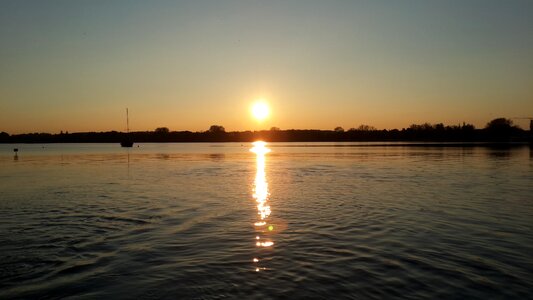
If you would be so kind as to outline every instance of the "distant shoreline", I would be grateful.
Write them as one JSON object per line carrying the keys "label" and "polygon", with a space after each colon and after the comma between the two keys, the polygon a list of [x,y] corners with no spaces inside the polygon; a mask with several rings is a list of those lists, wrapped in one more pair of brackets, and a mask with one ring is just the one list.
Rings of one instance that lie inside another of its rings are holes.
{"label": "distant shoreline", "polygon": [[64,133],[58,134],[38,133],[0,136],[0,143],[7,144],[28,144],[79,143],[118,143],[126,137],[136,143],[222,143],[227,142],[246,143],[261,140],[268,142],[304,143],[325,142],[368,142],[381,143],[381,146],[394,146],[407,145],[417,147],[430,146],[451,147],[455,146],[468,147],[486,145],[501,146],[525,145],[532,143],[533,139],[530,131],[494,132],[483,129],[467,130],[431,131],[405,129],[401,130],[347,131],[305,130],[282,130],[231,132],[191,132],[187,131],[175,132],[132,132],[128,134],[114,131],[106,132]]}
{"label": "distant shoreline", "polygon": [[366,125],[361,125],[357,128],[351,128],[345,131],[341,126],[331,130],[318,130],[314,129],[302,130],[293,129],[283,130],[273,126],[270,130],[252,131],[239,131],[227,132],[223,126],[213,125],[206,131],[199,132],[183,131],[171,131],[166,127],[160,127],[152,131],[120,132],[116,131],[100,132],[85,132],[52,134],[48,133],[33,133],[10,135],[5,132],[0,132],[0,143],[119,143],[126,140],[136,143],[167,143],[238,142],[242,143],[260,140],[267,142],[389,142],[446,143],[441,146],[449,146],[449,143],[463,143],[463,148],[473,143],[494,143],[498,144],[533,143],[533,119],[530,123],[530,130],[526,131],[514,125],[512,119],[498,118],[489,122],[484,129],[477,129],[471,124],[467,124],[446,126],[442,123],[436,124],[413,124],[407,128],[387,130],[379,130],[372,126]]}

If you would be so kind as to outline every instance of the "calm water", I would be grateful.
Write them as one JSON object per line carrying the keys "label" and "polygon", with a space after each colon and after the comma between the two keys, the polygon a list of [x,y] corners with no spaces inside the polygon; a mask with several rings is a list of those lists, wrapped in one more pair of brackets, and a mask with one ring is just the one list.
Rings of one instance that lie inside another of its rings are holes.
{"label": "calm water", "polygon": [[[124,149],[112,144],[0,145],[0,298],[155,299],[266,299],[270,298],[359,299],[405,298],[414,299],[488,299],[533,298],[533,150],[527,147],[508,149],[445,147],[364,147],[351,144],[282,144],[254,145],[229,143],[225,144],[140,144],[138,148]],[[17,159],[12,155],[14,146],[20,149]]]}

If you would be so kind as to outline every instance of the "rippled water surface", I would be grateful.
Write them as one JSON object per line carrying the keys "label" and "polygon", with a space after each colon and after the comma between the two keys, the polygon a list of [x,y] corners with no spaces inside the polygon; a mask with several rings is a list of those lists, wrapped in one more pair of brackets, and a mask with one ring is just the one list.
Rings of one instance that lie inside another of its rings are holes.
{"label": "rippled water surface", "polygon": [[[528,147],[497,149],[481,147],[426,147],[315,143],[254,145],[229,143],[225,144],[142,144],[129,150],[106,144],[0,145],[0,298],[155,299],[266,299],[270,298],[359,299],[408,298],[413,299],[524,299],[533,298],[533,151]],[[14,157],[13,147],[19,147],[18,157]]]}

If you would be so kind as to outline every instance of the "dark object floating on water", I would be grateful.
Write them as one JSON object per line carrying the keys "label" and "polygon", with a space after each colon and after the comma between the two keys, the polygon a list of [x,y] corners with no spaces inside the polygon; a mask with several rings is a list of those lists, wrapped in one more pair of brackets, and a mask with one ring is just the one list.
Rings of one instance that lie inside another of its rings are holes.
{"label": "dark object floating on water", "polygon": [[18,152],[18,148],[14,148],[13,150],[14,152]]}
{"label": "dark object floating on water", "polygon": [[129,134],[129,117],[128,108],[126,108],[127,122],[127,129],[126,136],[124,137],[120,143],[121,145],[121,147],[132,147],[134,142],[130,139]]}
{"label": "dark object floating on water", "polygon": [[120,143],[122,147],[132,147],[133,145],[133,141],[129,140],[131,139],[126,138],[124,139],[123,139]]}

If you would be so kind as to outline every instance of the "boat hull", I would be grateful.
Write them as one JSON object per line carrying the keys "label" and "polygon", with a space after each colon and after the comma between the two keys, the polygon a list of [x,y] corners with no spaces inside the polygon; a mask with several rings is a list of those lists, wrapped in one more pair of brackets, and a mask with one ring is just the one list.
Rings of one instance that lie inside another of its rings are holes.
{"label": "boat hull", "polygon": [[123,140],[125,141],[121,141],[121,147],[132,147],[133,145],[133,141],[127,140]]}

